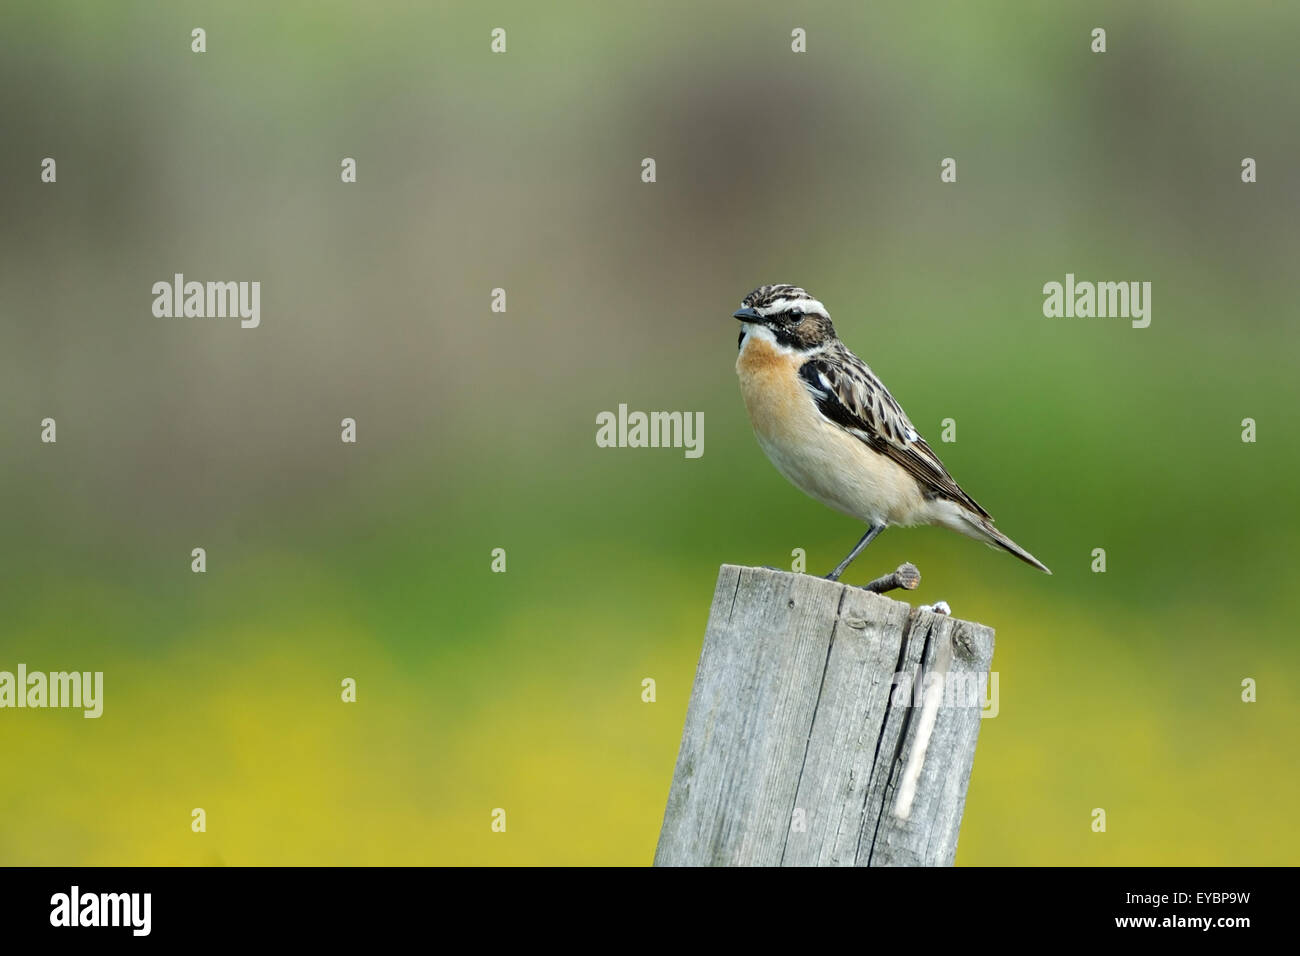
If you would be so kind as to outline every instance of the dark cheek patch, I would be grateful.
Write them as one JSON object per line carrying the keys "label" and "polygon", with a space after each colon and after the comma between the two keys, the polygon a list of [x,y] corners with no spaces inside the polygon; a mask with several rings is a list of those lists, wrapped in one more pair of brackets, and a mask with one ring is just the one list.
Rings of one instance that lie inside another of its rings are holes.
{"label": "dark cheek patch", "polygon": [[787,325],[779,325],[772,329],[774,337],[779,344],[791,348],[799,349],[804,347],[804,343],[803,338],[798,327]]}
{"label": "dark cheek patch", "polygon": [[739,351],[743,345],[744,340],[745,336],[745,331],[742,329],[738,337],[738,341],[737,346]]}

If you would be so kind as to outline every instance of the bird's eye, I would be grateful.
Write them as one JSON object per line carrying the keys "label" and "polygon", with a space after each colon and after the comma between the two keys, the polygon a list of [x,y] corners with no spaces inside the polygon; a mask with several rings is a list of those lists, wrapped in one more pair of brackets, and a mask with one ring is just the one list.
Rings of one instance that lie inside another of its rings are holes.
{"label": "bird's eye", "polygon": [[792,310],[789,314],[789,318],[792,324],[798,324],[802,322],[804,318],[804,313],[797,310]]}

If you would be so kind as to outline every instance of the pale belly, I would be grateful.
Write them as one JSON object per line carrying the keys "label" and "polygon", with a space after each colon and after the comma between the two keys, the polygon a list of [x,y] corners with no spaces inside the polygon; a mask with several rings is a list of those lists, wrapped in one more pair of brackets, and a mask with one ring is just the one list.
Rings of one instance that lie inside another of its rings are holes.
{"label": "pale belly", "polygon": [[926,504],[914,479],[896,463],[869,450],[863,442],[821,417],[793,369],[798,358],[782,356],[760,343],[747,343],[737,362],[743,397],[760,446],[781,475],[815,500],[865,523],[904,525],[925,521]]}

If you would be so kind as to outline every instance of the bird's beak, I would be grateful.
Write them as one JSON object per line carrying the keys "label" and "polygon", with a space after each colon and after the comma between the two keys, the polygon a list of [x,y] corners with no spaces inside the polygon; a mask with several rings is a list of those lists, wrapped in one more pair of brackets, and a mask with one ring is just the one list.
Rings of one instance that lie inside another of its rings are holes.
{"label": "bird's beak", "polygon": [[762,323],[762,317],[753,307],[748,308],[743,308],[734,313],[734,318],[743,322],[758,323]]}

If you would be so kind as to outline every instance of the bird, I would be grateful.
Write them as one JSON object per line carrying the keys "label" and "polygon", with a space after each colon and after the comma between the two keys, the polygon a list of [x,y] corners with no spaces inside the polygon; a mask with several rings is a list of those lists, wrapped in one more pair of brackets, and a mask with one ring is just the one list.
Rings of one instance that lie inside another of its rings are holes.
{"label": "bird", "polygon": [[1006,551],[1039,570],[1052,574],[1043,563],[994,526],[991,515],[960,487],[875,373],[839,339],[825,306],[802,288],[785,283],[760,286],[745,296],[733,317],[741,322],[736,367],[743,400],[760,447],[780,473],[811,498],[868,525],[859,542],[827,577],[835,582],[870,543],[888,526],[939,525]]}

